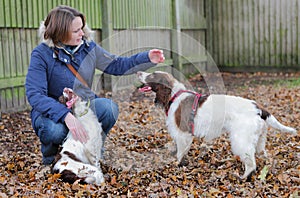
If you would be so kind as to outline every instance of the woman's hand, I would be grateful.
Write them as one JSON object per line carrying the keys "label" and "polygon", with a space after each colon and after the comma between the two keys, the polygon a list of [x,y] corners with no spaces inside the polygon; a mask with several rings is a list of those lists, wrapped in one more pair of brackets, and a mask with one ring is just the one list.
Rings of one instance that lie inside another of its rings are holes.
{"label": "woman's hand", "polygon": [[68,128],[72,134],[74,140],[78,140],[82,143],[86,143],[89,138],[87,133],[85,129],[79,120],[70,113],[69,112],[65,118],[65,122]]}
{"label": "woman's hand", "polygon": [[164,62],[165,58],[162,50],[157,49],[154,49],[150,50],[148,55],[151,62],[155,64],[161,63]]}

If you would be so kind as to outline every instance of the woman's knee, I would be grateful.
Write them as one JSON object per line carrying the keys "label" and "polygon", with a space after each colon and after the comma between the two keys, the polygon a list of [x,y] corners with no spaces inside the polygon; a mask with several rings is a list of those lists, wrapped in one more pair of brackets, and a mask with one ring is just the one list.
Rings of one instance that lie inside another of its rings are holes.
{"label": "woman's knee", "polygon": [[68,133],[68,130],[66,126],[62,123],[56,123],[50,119],[41,116],[41,117],[38,118],[35,123],[35,131],[36,131],[38,136],[43,144],[57,144],[57,145],[61,144],[66,137]]}
{"label": "woman's knee", "polygon": [[113,126],[117,120],[118,119],[119,111],[118,106],[116,103],[109,99],[105,98],[95,98],[91,103],[91,107],[96,114],[100,123],[102,123],[102,127],[105,133],[107,134],[108,132]]}
{"label": "woman's knee", "polygon": [[104,116],[107,116],[111,118],[109,119],[113,119],[116,121],[118,117],[119,112],[117,104],[111,100],[106,98],[97,98],[92,101],[91,106],[92,109],[96,114],[99,120],[100,119],[104,118]]}

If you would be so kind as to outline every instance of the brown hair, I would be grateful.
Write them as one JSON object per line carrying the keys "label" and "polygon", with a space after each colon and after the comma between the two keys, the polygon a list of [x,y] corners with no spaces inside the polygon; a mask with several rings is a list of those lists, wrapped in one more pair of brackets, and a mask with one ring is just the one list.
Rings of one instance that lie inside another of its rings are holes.
{"label": "brown hair", "polygon": [[81,17],[83,25],[82,29],[84,26],[85,28],[86,20],[85,22],[85,17],[82,13],[75,9],[71,7],[62,5],[55,8],[50,11],[44,23],[46,29],[45,30],[44,39],[52,39],[53,43],[56,45],[60,42],[65,42],[69,40],[71,36],[70,26],[75,17]]}

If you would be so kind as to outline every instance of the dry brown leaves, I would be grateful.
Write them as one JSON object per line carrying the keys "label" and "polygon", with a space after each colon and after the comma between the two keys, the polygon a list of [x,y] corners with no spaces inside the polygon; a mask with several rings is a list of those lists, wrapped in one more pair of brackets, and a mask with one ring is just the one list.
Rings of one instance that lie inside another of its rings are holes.
{"label": "dry brown leaves", "polygon": [[[28,111],[3,115],[0,124],[1,135],[0,140],[0,197],[84,197],[201,197],[298,197],[300,192],[299,135],[295,136],[280,133],[270,130],[268,134],[267,148],[270,158],[257,157],[257,171],[252,177],[250,182],[242,182],[235,176],[243,173],[242,165],[238,158],[232,155],[229,143],[225,135],[209,144],[195,139],[187,158],[188,165],[179,167],[172,153],[174,146],[165,126],[164,113],[153,105],[153,93],[146,97],[133,89],[119,92],[113,99],[118,102],[120,110],[119,118],[106,141],[105,161],[101,164],[107,181],[101,186],[85,185],[76,183],[70,184],[61,182],[58,174],[51,174],[48,167],[41,165],[40,143],[31,127]],[[230,74],[224,73],[223,78],[228,94],[237,95],[255,100],[270,111],[284,124],[300,129],[300,87],[273,86],[274,79],[282,79],[299,78],[299,74],[266,74],[262,73],[248,74]],[[199,75],[190,79],[191,86],[202,87],[198,90],[205,91],[205,83]]]}

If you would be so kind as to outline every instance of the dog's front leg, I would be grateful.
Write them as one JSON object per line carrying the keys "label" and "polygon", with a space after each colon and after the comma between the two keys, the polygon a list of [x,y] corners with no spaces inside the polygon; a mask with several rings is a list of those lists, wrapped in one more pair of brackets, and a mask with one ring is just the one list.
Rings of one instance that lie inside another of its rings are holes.
{"label": "dog's front leg", "polygon": [[177,152],[177,157],[178,163],[180,163],[185,154],[188,152],[191,146],[193,140],[193,136],[191,134],[182,132],[184,133],[181,133],[177,136],[174,138],[175,144],[176,142]]}

